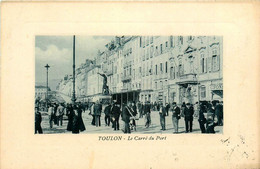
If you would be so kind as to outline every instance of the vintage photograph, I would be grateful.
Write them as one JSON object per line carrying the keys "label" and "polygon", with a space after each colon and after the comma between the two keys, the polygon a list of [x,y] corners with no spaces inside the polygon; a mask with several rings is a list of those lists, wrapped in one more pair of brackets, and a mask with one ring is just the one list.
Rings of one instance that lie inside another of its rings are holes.
{"label": "vintage photograph", "polygon": [[73,35],[71,36],[35,36],[35,134],[79,133],[86,134],[106,133],[119,134],[151,134],[155,133],[168,134],[223,134],[223,36],[87,36]]}

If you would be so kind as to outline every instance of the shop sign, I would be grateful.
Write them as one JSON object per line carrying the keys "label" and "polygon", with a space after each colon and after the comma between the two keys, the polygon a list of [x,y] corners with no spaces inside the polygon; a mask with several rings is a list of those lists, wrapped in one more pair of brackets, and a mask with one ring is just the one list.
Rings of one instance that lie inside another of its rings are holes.
{"label": "shop sign", "polygon": [[211,84],[210,87],[211,90],[223,90],[223,83],[220,83],[216,84]]}

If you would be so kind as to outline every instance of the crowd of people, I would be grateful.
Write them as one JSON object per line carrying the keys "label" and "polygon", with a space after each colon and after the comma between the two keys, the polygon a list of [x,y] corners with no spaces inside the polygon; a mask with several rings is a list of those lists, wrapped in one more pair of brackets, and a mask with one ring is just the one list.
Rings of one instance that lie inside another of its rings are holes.
{"label": "crowd of people", "polygon": [[[63,116],[65,115],[68,117],[67,130],[75,134],[86,130],[82,117],[82,113],[88,110],[89,114],[92,118],[91,125],[98,127],[101,127],[101,116],[104,112],[104,119],[106,127],[111,125],[113,130],[120,130],[120,116],[124,126],[121,126],[121,130],[125,133],[131,133],[132,130],[136,131],[136,121],[143,117],[145,121],[144,127],[149,128],[151,124],[151,112],[158,112],[162,131],[166,130],[166,116],[172,115],[173,133],[179,133],[179,121],[182,117],[185,122],[185,133],[192,132],[194,118],[197,119],[200,127],[201,133],[215,133],[214,127],[218,125],[223,126],[223,101],[205,101],[197,102],[194,104],[184,102],[178,106],[176,102],[170,103],[151,103],[148,101],[144,103],[138,102],[130,102],[122,105],[114,100],[110,103],[102,103],[99,101],[82,104],[84,103],[69,104],[59,103],[48,103],[49,128],[53,128],[53,125],[62,126],[63,124]],[[41,114],[39,111],[39,107],[35,106],[35,133],[42,133],[41,123],[42,119]]]}

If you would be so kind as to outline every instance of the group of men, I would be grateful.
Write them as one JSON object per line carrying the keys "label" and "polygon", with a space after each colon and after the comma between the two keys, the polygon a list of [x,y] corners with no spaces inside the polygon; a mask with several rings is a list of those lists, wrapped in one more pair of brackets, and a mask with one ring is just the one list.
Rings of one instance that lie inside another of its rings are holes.
{"label": "group of men", "polygon": [[[63,121],[64,115],[68,116],[68,119],[67,130],[73,132],[71,133],[77,134],[81,131],[83,131],[86,129],[82,118],[82,113],[84,110],[84,109],[81,104],[82,103],[73,104],[75,105],[70,104],[66,104],[60,103],[61,104],[53,103],[49,103],[47,107],[48,107],[48,111],[49,123],[50,128],[53,128],[53,123],[58,126],[62,126],[63,125]],[[42,117],[40,111],[39,113],[39,108],[37,105],[35,108],[35,134],[37,133],[42,134],[43,132],[41,126]]]}
{"label": "group of men", "polygon": [[185,125],[186,133],[191,132],[192,132],[193,121],[194,117],[198,117],[198,121],[200,126],[201,133],[215,133],[214,127],[218,125],[221,126],[223,125],[223,102],[216,101],[216,102],[212,104],[211,102],[199,102],[201,103],[196,102],[195,105],[188,103],[186,105],[185,101],[179,108],[176,103],[177,102],[173,102],[168,108],[165,104],[161,103],[159,107],[160,122],[162,129],[160,130],[166,130],[165,125],[165,116],[167,116],[167,111],[171,112],[172,116],[172,120],[174,131],[174,133],[178,133],[178,129],[179,121],[183,116],[185,123]]}
{"label": "group of men", "polygon": [[113,101],[112,103],[105,104],[105,106],[104,111],[102,108],[102,104],[98,101],[95,102],[94,101],[90,107],[90,112],[89,114],[93,116],[91,124],[94,126],[98,127],[102,126],[101,125],[100,119],[102,112],[104,112],[104,117],[105,125],[109,127],[111,122],[112,124],[112,128],[115,130],[119,130],[119,124],[120,116],[124,124],[124,126],[122,130],[124,133],[131,133],[131,129],[137,130],[136,129],[136,125],[134,117],[137,115],[137,109],[134,103],[129,102],[127,105],[123,105],[122,109],[121,106],[118,102]]}
{"label": "group of men", "polygon": [[[166,126],[165,117],[171,115],[172,122],[174,130],[173,134],[179,132],[179,121],[183,116],[185,123],[186,133],[192,132],[193,121],[194,117],[199,119],[198,120],[200,127],[202,133],[214,133],[214,127],[218,125],[223,125],[223,102],[197,102],[193,105],[189,103],[184,103],[179,107],[176,102],[170,104],[160,103],[156,104],[156,111],[158,111],[160,120],[161,130],[166,130]],[[122,105],[114,100],[112,103],[103,104],[98,101],[88,104],[87,108],[88,108],[90,112],[89,115],[92,115],[92,119],[91,123],[93,126],[100,127],[101,125],[101,114],[104,113],[104,117],[105,125],[109,127],[111,122],[113,130],[119,130],[119,125],[120,117],[123,122],[122,131],[125,133],[131,133],[131,130],[136,130],[136,121],[140,118],[145,118],[145,127],[149,128],[151,124],[151,110],[153,110],[153,106],[148,101],[144,103],[139,102],[137,103],[133,102],[129,102]],[[86,130],[84,123],[82,119],[82,114],[85,110],[84,106],[80,102],[74,105],[70,104],[61,104],[53,103],[48,105],[48,109],[49,121],[50,128],[53,128],[53,123],[59,126],[63,126],[63,117],[64,115],[68,116],[67,130],[73,133],[80,133],[78,132]],[[35,112],[35,133],[43,133],[40,125],[42,119],[37,106]],[[213,121],[217,118],[217,122]]]}

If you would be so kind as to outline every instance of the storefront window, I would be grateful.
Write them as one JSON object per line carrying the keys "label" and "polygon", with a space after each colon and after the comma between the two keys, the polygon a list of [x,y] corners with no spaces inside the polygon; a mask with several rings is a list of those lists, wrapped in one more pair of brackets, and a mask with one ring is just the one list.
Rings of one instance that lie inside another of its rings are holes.
{"label": "storefront window", "polygon": [[200,88],[201,92],[200,90],[201,95],[201,99],[207,98],[206,97],[206,87],[205,86],[201,86]]}

